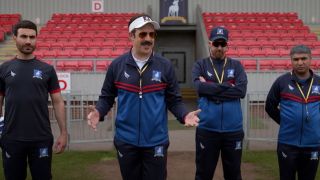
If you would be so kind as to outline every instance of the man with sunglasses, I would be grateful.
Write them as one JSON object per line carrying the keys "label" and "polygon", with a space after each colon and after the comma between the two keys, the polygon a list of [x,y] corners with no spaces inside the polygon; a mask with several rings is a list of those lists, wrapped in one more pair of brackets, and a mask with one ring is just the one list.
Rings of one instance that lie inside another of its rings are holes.
{"label": "man with sunglasses", "polygon": [[319,161],[320,143],[320,113],[319,109],[320,105],[320,77],[314,73],[310,68],[311,60],[311,52],[310,48],[304,45],[299,45],[292,48],[290,52],[292,71],[284,74],[277,79],[272,86],[267,97],[266,102],[265,110],[274,121],[280,125],[277,150],[278,160],[281,180],[289,180],[296,179],[296,174],[299,180],[314,180],[316,176]]}
{"label": "man with sunglasses", "polygon": [[169,144],[167,121],[167,108],[176,116],[179,121],[187,126],[197,126],[199,120],[197,116],[200,110],[188,112],[182,102],[178,84],[173,67],[170,61],[154,53],[153,49],[155,41],[156,30],[160,28],[159,24],[146,15],[139,15],[131,18],[129,22],[129,36],[133,46],[130,51],[115,59],[111,64],[107,72],[106,76],[99,99],[95,107],[91,107],[91,111],[88,116],[88,123],[92,128],[96,129],[97,124],[107,113],[114,104],[114,100],[117,96],[117,116],[115,122],[116,128],[114,142],[117,152],[121,172],[123,180],[162,180],[166,179],[166,173],[167,151]]}
{"label": "man with sunglasses", "polygon": [[212,29],[209,40],[209,48],[210,56],[206,58],[197,61],[194,65],[192,72],[193,79],[199,98],[199,107],[201,110],[199,117],[200,121],[196,131],[196,171],[195,180],[207,180],[213,178],[215,169],[221,152],[222,164],[223,166],[224,178],[230,180],[237,180],[241,179],[241,169],[242,143],[244,135],[242,121],[242,113],[239,99],[245,97],[247,86],[247,77],[243,67],[239,61],[226,56],[228,48],[228,30],[223,27],[216,27]]}

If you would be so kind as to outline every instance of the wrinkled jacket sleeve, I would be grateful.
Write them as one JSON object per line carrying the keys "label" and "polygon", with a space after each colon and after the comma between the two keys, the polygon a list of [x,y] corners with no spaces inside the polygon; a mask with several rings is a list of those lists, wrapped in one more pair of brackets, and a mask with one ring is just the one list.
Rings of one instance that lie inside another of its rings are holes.
{"label": "wrinkled jacket sleeve", "polygon": [[266,101],[265,110],[270,117],[277,123],[280,124],[280,110],[279,110],[278,106],[280,102],[280,88],[279,84],[280,80],[278,78],[273,84],[268,94]]}
{"label": "wrinkled jacket sleeve", "polygon": [[228,82],[224,82],[221,84],[213,82],[201,82],[199,79],[200,76],[205,76],[200,72],[203,72],[202,68],[199,62],[196,62],[193,68],[192,73],[194,84],[199,96],[206,96],[211,99],[221,100],[236,99],[245,97],[247,88],[247,76],[240,62],[236,69],[235,76],[235,81],[233,85],[232,84]]}
{"label": "wrinkled jacket sleeve", "polygon": [[166,89],[166,103],[169,110],[174,114],[178,121],[179,121],[182,123],[184,123],[184,118],[187,114],[188,112],[185,106],[182,102],[182,98],[180,92],[180,90],[178,82],[176,78],[175,72],[171,63],[167,70],[166,77],[168,79],[168,83]]}
{"label": "wrinkled jacket sleeve", "polygon": [[108,112],[112,107],[114,103],[115,98],[117,95],[117,91],[114,82],[114,69],[113,62],[109,67],[106,74],[102,89],[101,90],[101,94],[99,97],[99,99],[96,105],[96,109],[99,111],[100,115],[100,121],[103,121],[103,118]]}

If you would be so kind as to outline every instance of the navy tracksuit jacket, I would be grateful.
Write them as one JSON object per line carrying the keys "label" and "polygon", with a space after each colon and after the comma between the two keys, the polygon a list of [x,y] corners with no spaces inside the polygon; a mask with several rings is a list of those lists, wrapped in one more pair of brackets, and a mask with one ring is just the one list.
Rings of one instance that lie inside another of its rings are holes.
{"label": "navy tracksuit jacket", "polygon": [[[218,132],[233,132],[242,131],[243,127],[242,122],[242,115],[240,99],[244,97],[246,93],[247,83],[247,76],[242,66],[239,61],[229,58],[227,60],[224,70],[224,77],[221,85],[218,81],[209,58],[205,58],[196,62],[192,71],[193,80],[195,84],[199,97],[199,107],[201,111],[199,115],[200,121],[198,128],[204,129],[209,131]],[[223,68],[224,62],[223,60],[212,60],[220,79]],[[207,82],[200,82],[199,75],[205,78]]]}
{"label": "navy tracksuit jacket", "polygon": [[[184,116],[188,113],[183,105],[178,84],[172,64],[166,59],[156,54],[152,55],[142,69],[146,68],[144,72],[140,75],[138,68],[132,56],[131,52],[128,52],[114,60],[109,67],[105,79],[98,102],[96,107],[102,117],[108,112],[114,103],[115,97],[118,97],[117,102],[117,115],[115,123],[116,128],[115,139],[140,147],[151,147],[156,145],[165,143],[169,141],[167,125],[167,109],[169,109],[178,119],[182,124]],[[141,79],[141,88],[140,86]]]}
{"label": "navy tracksuit jacket", "polygon": [[298,88],[296,82],[299,82],[298,78],[292,73],[287,73],[279,77],[272,86],[266,100],[266,111],[273,120],[280,124],[280,128],[278,136],[278,142],[299,147],[320,147],[320,77],[311,71],[311,77],[304,83],[306,84],[300,86],[306,97],[312,77],[314,79],[311,87],[310,94],[307,103],[305,101]]}

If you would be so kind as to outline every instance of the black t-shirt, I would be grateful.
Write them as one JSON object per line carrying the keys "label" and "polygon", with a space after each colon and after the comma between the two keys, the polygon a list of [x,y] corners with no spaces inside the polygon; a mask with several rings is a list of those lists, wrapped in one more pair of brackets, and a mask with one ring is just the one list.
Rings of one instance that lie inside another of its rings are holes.
{"label": "black t-shirt", "polygon": [[28,60],[14,59],[3,63],[0,67],[0,93],[4,94],[5,108],[5,124],[2,136],[4,138],[12,140],[25,141],[32,141],[45,140],[53,138],[50,123],[48,109],[48,93],[55,93],[60,92],[60,89],[57,76],[53,66],[47,64],[36,59]]}

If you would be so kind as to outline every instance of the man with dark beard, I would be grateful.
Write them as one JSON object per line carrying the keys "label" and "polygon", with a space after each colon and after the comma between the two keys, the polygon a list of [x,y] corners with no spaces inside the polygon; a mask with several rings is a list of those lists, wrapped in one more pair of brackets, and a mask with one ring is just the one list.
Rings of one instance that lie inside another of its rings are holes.
{"label": "man with dark beard", "polygon": [[117,96],[117,116],[115,122],[116,128],[114,142],[117,152],[121,172],[123,180],[165,180],[167,176],[166,164],[167,160],[167,151],[169,144],[167,121],[167,110],[169,110],[176,116],[179,121],[187,126],[198,126],[198,119],[197,115],[201,110],[188,112],[183,104],[173,66],[170,61],[159,55],[153,52],[156,35],[156,30],[160,28],[159,24],[151,19],[148,15],[142,14],[131,18],[128,25],[129,29],[129,37],[132,42],[133,46],[130,51],[115,59],[111,64],[107,72],[106,76],[99,99],[95,107],[91,107],[91,111],[88,116],[88,123],[94,130],[100,120],[104,117],[114,104],[114,100]]}
{"label": "man with dark beard", "polygon": [[60,92],[60,89],[56,73],[52,66],[38,60],[33,54],[35,47],[37,35],[37,27],[33,22],[25,20],[16,24],[13,29],[13,40],[15,41],[18,52],[17,56],[13,59],[3,63],[0,67],[0,114],[2,109],[3,103],[5,100],[4,127],[1,139],[2,156],[5,180],[19,180],[26,179],[27,173],[27,163],[28,161],[32,179],[48,180],[52,179],[51,170],[53,137],[51,130],[48,108],[48,94],[49,92],[55,114],[60,130],[60,135],[57,139],[53,149],[57,153],[62,153],[67,143],[67,135],[64,102]]}
{"label": "man with dark beard", "polygon": [[224,176],[225,180],[237,180],[241,179],[241,171],[240,171],[242,151],[242,143],[244,135],[242,121],[242,113],[239,99],[244,97],[246,93],[247,83],[247,76],[240,62],[226,56],[228,39],[228,30],[223,27],[216,27],[212,29],[209,40],[209,45],[210,57],[199,60],[195,63],[192,72],[192,76],[199,98],[198,103],[201,110],[199,117],[200,121],[196,131],[196,171],[195,180],[208,180],[213,178],[214,173],[220,153],[221,154]]}

